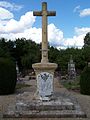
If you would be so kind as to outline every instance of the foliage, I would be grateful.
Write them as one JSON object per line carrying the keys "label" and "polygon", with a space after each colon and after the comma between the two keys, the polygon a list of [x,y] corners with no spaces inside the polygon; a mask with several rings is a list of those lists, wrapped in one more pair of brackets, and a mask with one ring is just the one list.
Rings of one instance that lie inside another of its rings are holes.
{"label": "foliage", "polygon": [[0,57],[11,57],[10,54],[7,44],[6,39],[2,38],[0,40]]}
{"label": "foliage", "polygon": [[61,49],[59,50],[53,47],[48,48],[50,49],[49,52],[49,58],[50,62],[54,62],[58,64],[58,69],[62,71],[61,72],[62,75],[67,74],[67,68],[68,70],[67,66],[68,68],[68,63],[70,59],[70,55],[74,56],[73,57],[73,61],[74,60],[77,71],[78,69],[82,70],[85,66],[84,53],[83,55],[82,49],[74,48]]}
{"label": "foliage", "polygon": [[24,48],[26,52],[22,57],[21,63],[22,63],[24,69],[31,69],[32,68],[32,64],[38,62],[40,62],[40,47],[39,49],[40,46],[34,42],[30,40],[26,40],[28,41],[25,41],[25,44]]}
{"label": "foliage", "polygon": [[87,33],[84,39],[83,54],[84,54],[85,60],[87,63],[90,62],[90,32],[88,33]]}
{"label": "foliage", "polygon": [[18,83],[17,85],[16,83],[16,89],[19,89],[24,88],[32,86],[27,84],[22,84]]}
{"label": "foliage", "polygon": [[17,77],[16,79],[16,68],[14,63],[11,59],[7,58],[0,58],[0,95],[9,94],[13,93],[15,91],[16,81]]}
{"label": "foliage", "polygon": [[17,62],[19,69],[19,71],[22,71],[24,69],[31,69],[32,68],[32,64],[36,62],[39,62],[40,58],[40,52],[39,45],[34,42],[30,40],[26,40],[25,38],[20,38],[22,39],[17,38],[19,39],[16,39],[15,43],[16,47],[14,52],[14,56]]}
{"label": "foliage", "polygon": [[90,60],[90,46],[86,46],[88,47],[84,47],[83,49],[84,59],[84,60],[87,64]]}
{"label": "foliage", "polygon": [[90,67],[86,66],[83,71],[80,77],[80,92],[83,94],[90,95]]}
{"label": "foliage", "polygon": [[84,40],[84,47],[90,46],[90,32],[88,32],[85,37]]}
{"label": "foliage", "polygon": [[[22,72],[24,70],[32,69],[32,64],[38,62],[40,62],[41,56],[40,48],[41,44],[37,44],[33,41],[29,39],[27,40],[24,38],[19,38],[14,41],[9,40],[8,42],[6,39],[2,38],[0,40],[0,57],[10,58],[16,61],[19,68],[19,72]],[[61,71],[61,73],[62,75],[67,74],[68,64],[71,54],[73,57],[73,61],[75,62],[75,66],[77,71],[82,71],[82,70],[85,66],[88,61],[90,61],[90,35],[88,34],[87,33],[84,39],[84,45],[82,49],[75,48],[59,49],[56,48],[52,46],[51,45],[50,47],[48,43],[49,51],[49,62],[57,63],[58,64],[58,68],[57,70]]]}
{"label": "foliage", "polygon": [[[79,90],[80,88],[80,76],[78,76],[77,75],[76,80],[72,81],[65,80],[67,81],[61,83],[65,86],[63,87],[66,87],[68,89],[75,90]],[[62,79],[62,81],[63,81],[63,80]]]}

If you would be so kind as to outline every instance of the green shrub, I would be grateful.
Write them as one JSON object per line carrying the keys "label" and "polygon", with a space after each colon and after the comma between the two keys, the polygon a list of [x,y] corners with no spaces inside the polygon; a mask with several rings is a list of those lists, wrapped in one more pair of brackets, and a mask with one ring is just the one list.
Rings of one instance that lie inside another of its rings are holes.
{"label": "green shrub", "polygon": [[90,67],[85,67],[85,68],[81,74],[80,79],[80,91],[81,93],[86,95],[90,95]]}
{"label": "green shrub", "polygon": [[0,58],[0,95],[5,95],[14,93],[16,84],[17,77],[16,73],[16,69],[15,64],[11,59],[7,58]]}

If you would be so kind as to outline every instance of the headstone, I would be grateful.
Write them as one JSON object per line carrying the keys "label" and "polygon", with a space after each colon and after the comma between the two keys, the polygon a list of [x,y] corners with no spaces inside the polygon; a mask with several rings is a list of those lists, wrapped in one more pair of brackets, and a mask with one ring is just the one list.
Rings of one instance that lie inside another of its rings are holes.
{"label": "headstone", "polygon": [[68,64],[68,75],[70,80],[77,78],[76,77],[76,76],[75,63],[73,62],[72,55],[70,56],[70,60]]}
{"label": "headstone", "polygon": [[88,62],[88,67],[90,67],[90,62]]}
{"label": "headstone", "polygon": [[40,63],[33,64],[32,66],[34,69],[36,73],[37,83],[37,88],[38,98],[42,100],[50,100],[53,93],[53,86],[54,72],[57,67],[57,64],[53,63],[49,63],[48,58],[48,43],[47,28],[48,23],[47,21],[47,17],[50,16],[55,16],[56,14],[56,12],[54,11],[47,11],[47,4],[48,3],[44,2],[42,4],[42,11],[34,11],[33,14],[35,16],[42,16],[42,58]]}

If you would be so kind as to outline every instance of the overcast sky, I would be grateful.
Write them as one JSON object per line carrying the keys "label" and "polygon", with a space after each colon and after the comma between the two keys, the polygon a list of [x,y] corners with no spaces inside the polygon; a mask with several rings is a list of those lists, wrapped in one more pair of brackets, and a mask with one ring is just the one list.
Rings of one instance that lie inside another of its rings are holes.
{"label": "overcast sky", "polygon": [[0,38],[3,37],[7,38],[8,39],[15,40],[16,38],[20,38],[24,37],[27,39],[31,39],[37,43],[40,43],[41,41],[41,31],[42,24],[41,17],[37,17],[33,16],[33,11],[36,10],[40,11],[42,8],[42,2],[47,2],[48,7],[48,11],[56,11],[56,16],[52,17],[48,17],[48,40],[50,44],[58,48],[63,48],[75,46],[73,47],[82,47],[83,45],[83,40],[87,32],[90,32],[90,0],[9,0],[3,1],[5,0],[0,0]]}

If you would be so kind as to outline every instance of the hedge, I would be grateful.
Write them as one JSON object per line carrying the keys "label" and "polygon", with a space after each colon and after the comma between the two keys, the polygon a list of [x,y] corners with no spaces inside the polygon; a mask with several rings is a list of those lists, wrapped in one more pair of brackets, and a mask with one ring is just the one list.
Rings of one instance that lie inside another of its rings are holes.
{"label": "hedge", "polygon": [[10,94],[14,93],[17,79],[16,68],[15,64],[11,59],[7,58],[0,58],[0,95]]}

